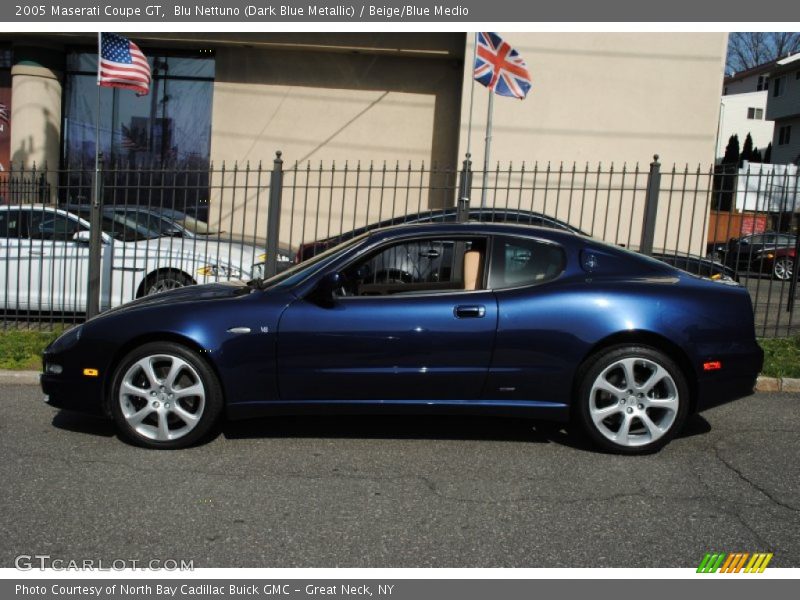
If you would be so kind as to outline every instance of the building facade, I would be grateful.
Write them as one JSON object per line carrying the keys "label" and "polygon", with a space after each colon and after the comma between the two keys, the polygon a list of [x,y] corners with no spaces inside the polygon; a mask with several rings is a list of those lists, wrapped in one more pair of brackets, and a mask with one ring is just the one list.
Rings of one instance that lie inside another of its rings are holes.
{"label": "building facade", "polygon": [[[419,205],[428,208],[455,204],[455,174],[468,152],[475,170],[483,168],[488,90],[472,82],[474,35],[463,33],[180,33],[125,33],[148,55],[153,73],[151,94],[140,98],[128,90],[96,89],[96,38],[89,34],[0,34],[0,42],[11,58],[8,157],[13,164],[79,168],[93,162],[96,135],[107,163],[156,165],[191,172],[214,167],[269,165],[279,149],[286,165],[391,166],[435,167],[454,174],[427,186]],[[646,168],[655,153],[664,163],[707,167],[713,164],[727,37],[724,33],[514,33],[500,34],[523,55],[533,76],[533,89],[525,101],[498,97],[494,103],[490,165],[597,164]],[[221,207],[220,218],[243,224],[252,216],[242,195],[232,197],[210,185],[204,201]],[[86,201],[84,190],[74,194],[68,201]]]}
{"label": "building facade", "polygon": [[776,164],[800,164],[800,53],[779,61],[770,74],[770,89],[768,93],[767,110],[767,118],[774,120],[775,124],[773,138],[772,162]]}

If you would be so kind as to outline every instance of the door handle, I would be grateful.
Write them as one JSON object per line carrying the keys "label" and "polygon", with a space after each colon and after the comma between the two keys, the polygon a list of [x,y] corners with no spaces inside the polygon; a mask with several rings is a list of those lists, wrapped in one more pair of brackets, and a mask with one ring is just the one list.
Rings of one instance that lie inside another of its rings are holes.
{"label": "door handle", "polygon": [[464,305],[455,307],[454,312],[455,318],[481,318],[485,316],[486,311],[484,305]]}

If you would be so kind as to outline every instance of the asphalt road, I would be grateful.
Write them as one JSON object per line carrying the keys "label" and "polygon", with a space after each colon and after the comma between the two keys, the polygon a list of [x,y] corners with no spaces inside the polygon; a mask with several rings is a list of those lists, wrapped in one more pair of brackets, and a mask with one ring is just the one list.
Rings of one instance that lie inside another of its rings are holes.
{"label": "asphalt road", "polygon": [[581,438],[523,420],[478,418],[346,417],[281,418],[225,425],[220,435],[206,445],[183,451],[157,452],[134,448],[118,440],[110,423],[54,410],[43,404],[37,387],[9,386],[0,390],[0,566],[11,566],[18,554],[45,554],[62,559],[193,560],[195,566],[334,567],[562,567],[595,566],[640,567],[695,567],[706,551],[773,551],[773,566],[800,567],[800,395],[759,394],[693,418],[686,434],[655,456],[635,458],[599,454],[589,449]]}

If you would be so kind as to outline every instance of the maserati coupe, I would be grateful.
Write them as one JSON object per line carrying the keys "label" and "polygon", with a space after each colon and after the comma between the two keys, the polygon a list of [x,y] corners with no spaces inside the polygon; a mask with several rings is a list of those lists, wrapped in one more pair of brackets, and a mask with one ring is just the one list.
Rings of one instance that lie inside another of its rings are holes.
{"label": "maserati coupe", "polygon": [[500,223],[442,223],[398,226],[366,232],[268,279],[190,286],[139,299],[110,310],[63,334],[45,350],[41,382],[48,403],[55,407],[92,412],[114,419],[121,438],[149,448],[180,448],[206,440],[221,420],[303,413],[479,413],[571,422],[582,428],[600,449],[626,454],[655,452],[678,434],[690,413],[750,394],[764,357],[755,337],[751,300],[746,289],[732,282],[710,281],[616,246],[555,229]]}

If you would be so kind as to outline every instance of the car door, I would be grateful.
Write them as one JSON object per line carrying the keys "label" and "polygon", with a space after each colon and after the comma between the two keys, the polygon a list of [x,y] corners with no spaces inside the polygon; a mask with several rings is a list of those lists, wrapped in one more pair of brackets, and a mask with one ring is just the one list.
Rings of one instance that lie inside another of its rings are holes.
{"label": "car door", "polygon": [[[343,269],[344,286],[331,303],[320,302],[312,295],[292,303],[284,313],[279,324],[278,351],[279,392],[282,399],[290,401],[401,401],[474,400],[480,398],[491,357],[497,322],[497,304],[494,294],[486,289],[481,265],[485,264],[487,240],[482,238],[424,237],[388,243]],[[479,265],[476,278],[475,264]]]}
{"label": "car door", "polygon": [[550,402],[561,397],[571,386],[570,375],[574,359],[562,350],[572,342],[564,332],[564,304],[557,291],[559,277],[566,269],[566,253],[561,246],[550,241],[522,236],[495,236],[488,284],[495,292],[498,302],[498,329],[492,361],[484,392],[485,398],[509,401],[525,401]]}
{"label": "car door", "polygon": [[87,243],[74,240],[75,233],[86,229],[75,216],[48,208],[32,209],[29,228],[31,243],[36,245],[39,253],[39,260],[32,261],[32,268],[37,270],[36,276],[39,302],[42,309],[62,312],[85,311],[88,280],[89,247]]}

